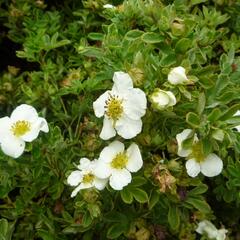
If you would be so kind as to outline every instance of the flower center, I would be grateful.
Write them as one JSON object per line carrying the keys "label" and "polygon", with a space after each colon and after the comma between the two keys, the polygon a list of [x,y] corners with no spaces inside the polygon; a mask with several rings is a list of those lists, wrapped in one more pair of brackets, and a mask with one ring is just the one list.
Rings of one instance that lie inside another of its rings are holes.
{"label": "flower center", "polygon": [[95,177],[92,173],[87,173],[89,174],[85,174],[83,177],[82,182],[85,183],[92,183]]}
{"label": "flower center", "polygon": [[16,122],[11,126],[11,129],[13,133],[16,137],[19,137],[23,135],[29,131],[30,131],[31,127],[30,128],[30,123],[28,121],[22,120],[20,120]]}
{"label": "flower center", "polygon": [[197,162],[203,162],[205,158],[205,154],[204,156],[202,145],[201,142],[196,142],[198,143],[194,143],[192,147],[192,152],[190,156],[194,158]]}
{"label": "flower center", "polygon": [[115,121],[119,119],[121,116],[123,112],[122,100],[115,96],[110,95],[107,101],[106,102],[106,115],[111,119]]}
{"label": "flower center", "polygon": [[128,158],[126,154],[124,153],[118,153],[114,158],[111,163],[111,167],[117,169],[121,169],[125,168],[126,165],[128,161]]}

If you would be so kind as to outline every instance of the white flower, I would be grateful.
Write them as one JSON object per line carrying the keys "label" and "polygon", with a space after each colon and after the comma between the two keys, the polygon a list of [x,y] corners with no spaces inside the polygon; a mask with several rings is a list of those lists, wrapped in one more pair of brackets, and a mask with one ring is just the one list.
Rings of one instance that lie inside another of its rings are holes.
{"label": "white flower", "polygon": [[[239,110],[232,116],[240,116],[240,110]],[[240,125],[235,127],[239,133],[240,131]]]}
{"label": "white flower", "polygon": [[147,102],[145,93],[141,90],[137,88],[133,88],[133,84],[132,80],[128,74],[123,72],[115,72],[113,78],[114,84],[112,90],[108,90],[97,99],[93,104],[95,115],[99,118],[104,116],[103,126],[102,130],[100,134],[100,138],[106,140],[111,138],[115,136],[116,132],[125,139],[129,139],[134,137],[141,132],[142,128],[142,122],[141,117],[145,115]]}
{"label": "white flower", "polygon": [[104,6],[103,4],[103,8],[108,9],[112,9],[116,7],[110,4],[105,4]]}
{"label": "white flower", "polygon": [[187,77],[185,71],[185,69],[183,67],[179,66],[180,67],[176,67],[171,70],[168,75],[168,80],[171,84],[175,85],[180,84],[184,84],[191,83],[191,82]]}
{"label": "white flower", "polygon": [[99,178],[95,176],[94,172],[96,165],[96,160],[92,161],[86,158],[80,158],[80,164],[76,167],[80,170],[78,170],[73,171],[67,178],[67,183],[72,186],[76,186],[76,187],[73,192],[72,191],[71,197],[75,197],[77,194],[81,189],[85,189],[93,187],[97,188],[99,190],[103,190],[105,187],[107,183],[107,179],[99,179]]}
{"label": "white flower", "polygon": [[140,151],[138,147],[135,143],[132,143],[128,149],[124,151],[124,144],[118,141],[114,141],[108,146],[103,149],[101,153],[95,169],[95,174],[100,178],[109,178],[109,183],[112,188],[116,190],[122,190],[124,186],[128,185],[131,181],[132,177],[131,176],[131,172],[136,172],[142,167],[143,163]]}
{"label": "white flower", "polygon": [[200,172],[204,175],[208,177],[213,177],[219,175],[221,172],[223,167],[223,163],[222,161],[216,154],[212,153],[206,156],[204,155],[201,143],[198,139],[196,134],[193,135],[193,141],[191,147],[185,149],[182,145],[183,141],[191,137],[192,133],[192,129],[186,129],[181,132],[182,133],[177,134],[176,139],[177,139],[178,147],[178,155],[182,157],[187,157],[188,159],[186,163],[186,167],[188,175],[192,177],[196,177]]}
{"label": "white flower", "polygon": [[31,106],[26,104],[22,104],[15,109],[12,113],[10,117],[6,117],[0,118],[0,142],[2,151],[6,154],[14,158],[18,158],[23,152],[25,148],[25,142],[31,142],[36,139],[40,131],[47,132],[49,131],[48,125],[45,119],[41,117],[38,117],[37,111]]}
{"label": "white flower", "polygon": [[226,233],[229,232],[225,229],[222,229],[218,230],[212,223],[207,220],[202,220],[204,221],[199,222],[197,227],[196,232],[200,234],[204,234],[210,239],[221,240],[225,240],[226,238]]}
{"label": "white flower", "polygon": [[158,89],[155,89],[153,93],[150,97],[151,102],[152,102],[155,107],[161,110],[162,109],[172,106],[176,104],[176,99],[173,93],[169,91],[165,91],[157,88]]}

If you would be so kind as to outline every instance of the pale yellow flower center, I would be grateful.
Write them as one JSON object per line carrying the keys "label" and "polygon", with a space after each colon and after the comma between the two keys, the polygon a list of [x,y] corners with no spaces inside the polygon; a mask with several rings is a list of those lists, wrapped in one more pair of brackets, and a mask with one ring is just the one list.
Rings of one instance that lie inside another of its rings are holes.
{"label": "pale yellow flower center", "polygon": [[19,137],[25,134],[30,131],[31,127],[29,122],[24,120],[20,120],[16,122],[11,126],[11,130],[16,137]]}
{"label": "pale yellow flower center", "polygon": [[203,153],[203,148],[201,142],[196,142],[198,143],[194,143],[192,147],[192,154],[191,152],[190,157],[194,158],[197,162],[203,162],[205,158],[204,151]]}
{"label": "pale yellow flower center", "polygon": [[123,152],[124,153],[118,153],[114,158],[111,163],[111,167],[117,169],[121,169],[125,168],[128,161],[128,159],[127,155]]}
{"label": "pale yellow flower center", "polygon": [[106,111],[106,115],[111,119],[114,121],[118,120],[121,116],[123,112],[122,100],[115,96],[110,95],[107,101],[106,102],[106,107],[105,105]]}
{"label": "pale yellow flower center", "polygon": [[83,177],[82,182],[85,183],[92,183],[95,177],[92,173],[87,173],[89,174],[85,174]]}

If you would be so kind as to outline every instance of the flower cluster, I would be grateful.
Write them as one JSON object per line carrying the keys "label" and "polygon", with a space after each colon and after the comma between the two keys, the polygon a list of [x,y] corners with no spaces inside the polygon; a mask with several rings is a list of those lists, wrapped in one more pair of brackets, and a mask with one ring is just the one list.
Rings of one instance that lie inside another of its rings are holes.
{"label": "flower cluster", "polygon": [[[145,93],[141,89],[133,87],[133,82],[131,78],[127,73],[121,72],[115,72],[113,78],[114,83],[112,89],[107,91],[100,96],[93,104],[94,114],[99,118],[104,117],[102,130],[100,136],[103,140],[107,140],[113,137],[117,134],[126,139],[131,139],[141,132],[142,128],[142,121],[141,119],[145,114],[147,106],[147,101]],[[137,172],[142,167],[143,163],[141,154],[139,148],[136,143],[132,143],[126,151],[124,145],[124,144],[118,141],[114,141],[105,147],[100,154],[99,159],[95,160],[91,162],[85,158],[80,160],[80,164],[77,171],[73,171],[69,176],[67,180],[68,184],[72,186],[77,186],[71,196],[75,196],[79,190],[86,188],[95,187],[100,190],[104,188],[108,180],[111,187],[116,190],[121,190],[130,183],[132,179],[131,172]]]}
{"label": "flower cluster", "polygon": [[10,117],[6,117],[0,118],[0,143],[2,151],[7,155],[12,157],[17,158],[23,154],[25,147],[25,142],[31,142],[38,137],[40,130],[47,133],[49,130],[48,125],[45,119],[41,117],[38,117],[37,111],[31,106],[26,104],[22,104],[15,109],[12,113]]}

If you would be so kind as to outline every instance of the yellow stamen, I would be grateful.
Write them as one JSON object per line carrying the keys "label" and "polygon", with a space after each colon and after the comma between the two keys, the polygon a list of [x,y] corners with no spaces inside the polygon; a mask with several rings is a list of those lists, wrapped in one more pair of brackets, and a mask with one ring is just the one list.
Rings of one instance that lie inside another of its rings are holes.
{"label": "yellow stamen", "polygon": [[22,120],[20,120],[16,122],[11,126],[11,129],[13,133],[16,137],[19,137],[27,133],[31,129],[30,124],[28,121]]}
{"label": "yellow stamen", "polygon": [[117,169],[121,169],[125,168],[128,161],[128,158],[126,154],[124,153],[118,153],[112,161],[111,163],[111,167]]}
{"label": "yellow stamen", "polygon": [[110,95],[107,101],[106,102],[106,115],[111,119],[115,121],[119,119],[121,116],[123,112],[122,100],[115,96]]}
{"label": "yellow stamen", "polygon": [[198,143],[194,143],[192,147],[192,152],[190,156],[196,160],[197,162],[201,162],[204,161],[205,157],[202,146],[201,142],[196,142]]}
{"label": "yellow stamen", "polygon": [[95,177],[92,173],[87,173],[89,174],[84,175],[82,181],[84,183],[92,183]]}

